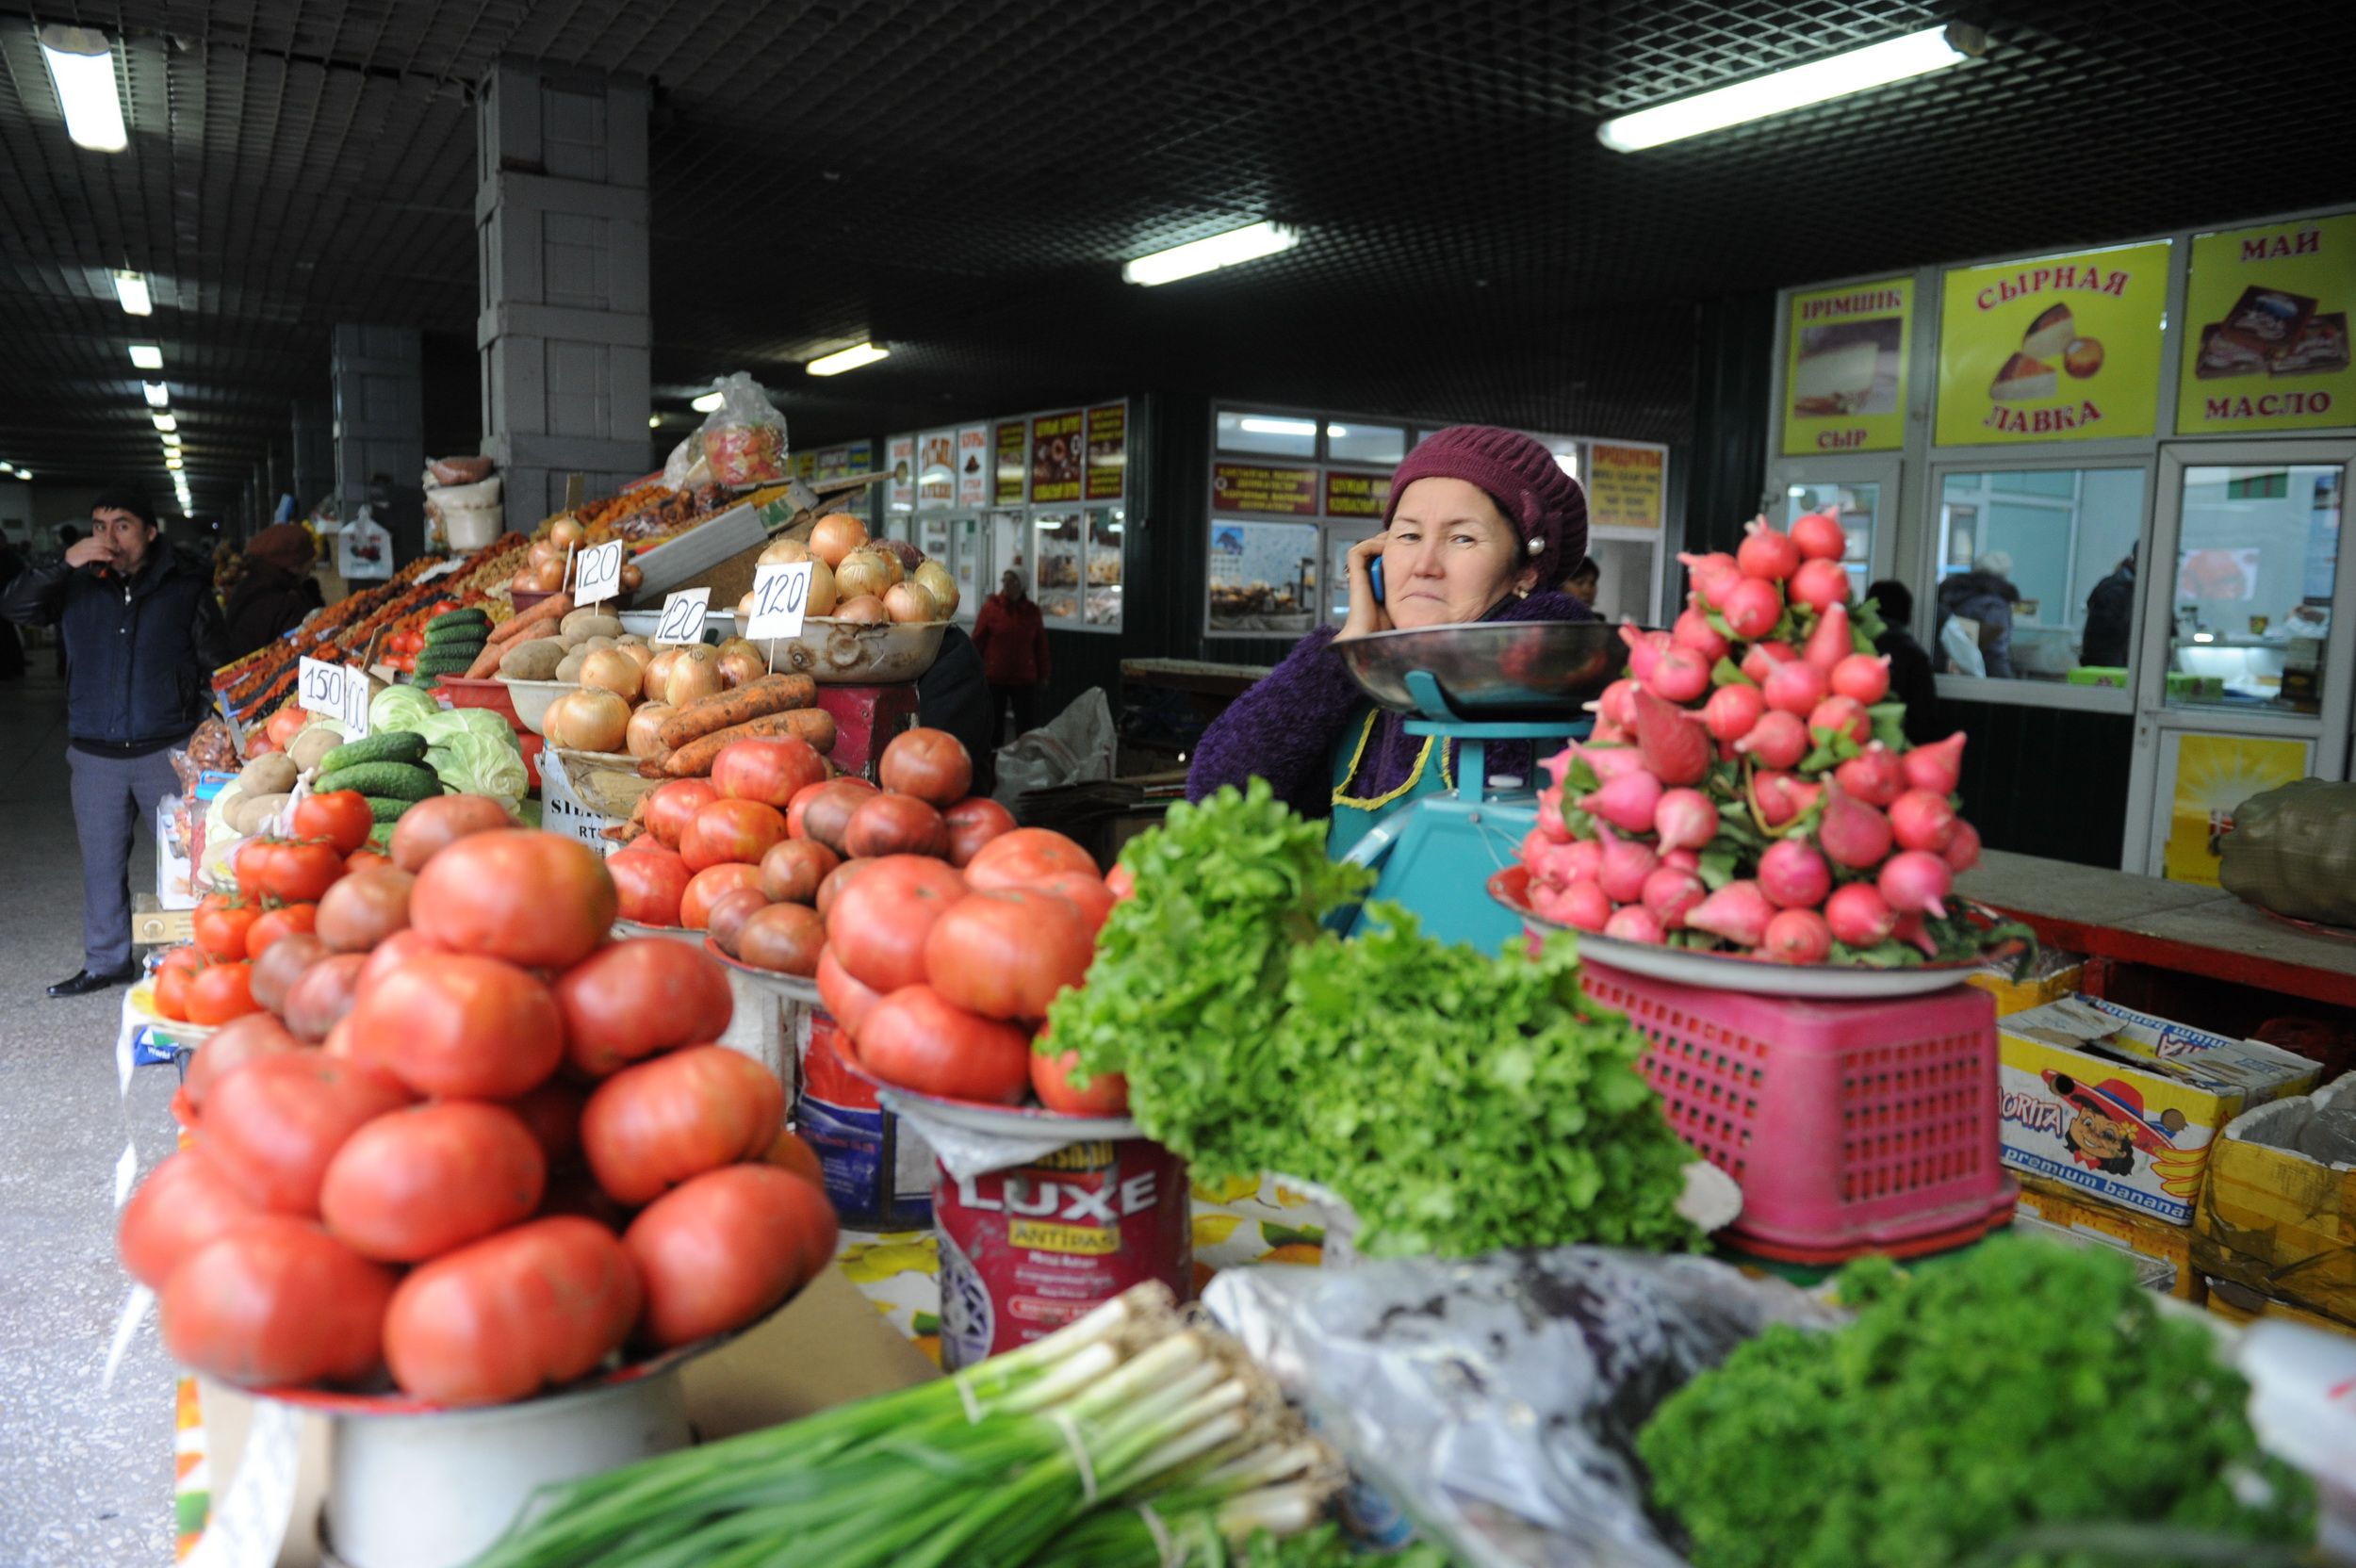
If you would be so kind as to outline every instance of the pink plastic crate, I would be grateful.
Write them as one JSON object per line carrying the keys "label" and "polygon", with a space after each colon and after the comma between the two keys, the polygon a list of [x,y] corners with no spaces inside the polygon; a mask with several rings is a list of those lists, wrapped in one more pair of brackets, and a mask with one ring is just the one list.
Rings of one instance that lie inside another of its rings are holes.
{"label": "pink plastic crate", "polygon": [[2018,1185],[2000,1167],[1997,1041],[1992,997],[1973,987],[1895,1000],[1825,1003],[1701,988],[1641,977],[1591,961],[1584,968],[1584,988],[1599,1002],[1624,1013],[1653,1043],[1641,1065],[1678,1134],[1742,1187],[1744,1210],[1724,1239],[1742,1250],[1800,1263],[1830,1263],[1872,1250],[1906,1255],[1962,1245],[2010,1218]]}

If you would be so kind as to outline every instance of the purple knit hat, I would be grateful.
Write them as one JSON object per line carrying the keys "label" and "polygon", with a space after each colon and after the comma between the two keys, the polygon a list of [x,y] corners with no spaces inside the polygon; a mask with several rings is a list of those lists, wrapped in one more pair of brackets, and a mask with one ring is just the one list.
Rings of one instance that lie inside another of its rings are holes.
{"label": "purple knit hat", "polygon": [[1525,434],[1497,427],[1459,426],[1436,432],[1413,449],[1395,472],[1383,521],[1386,530],[1406,489],[1417,480],[1441,476],[1475,484],[1489,495],[1532,552],[1539,586],[1551,588],[1587,550],[1587,502],[1582,489],[1545,447]]}

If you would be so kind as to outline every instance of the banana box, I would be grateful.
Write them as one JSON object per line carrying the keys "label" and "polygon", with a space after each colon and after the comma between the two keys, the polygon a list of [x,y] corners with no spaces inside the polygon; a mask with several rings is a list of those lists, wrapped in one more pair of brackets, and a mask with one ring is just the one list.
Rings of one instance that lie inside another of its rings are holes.
{"label": "banana box", "polygon": [[2285,1099],[2248,1111],[2226,1127],[2217,1142],[2192,1235],[2193,1263],[2217,1284],[2238,1287],[2237,1305],[2277,1315],[2302,1313],[2330,1321],[2347,1332],[2356,1321],[2356,1075],[2348,1075],[2313,1095]]}
{"label": "banana box", "polygon": [[2093,1197],[2075,1186],[2030,1174],[2021,1178],[2018,1211],[2076,1234],[2111,1245],[2169,1271],[2162,1289],[2168,1294],[2198,1306],[2205,1299],[2205,1281],[2191,1260],[2193,1234],[2188,1230]]}
{"label": "banana box", "polygon": [[2312,1088],[2319,1073],[2318,1064],[2262,1042],[2215,1035],[2081,993],[1999,1019],[2001,1140],[2004,1164],[2020,1171],[2085,1189],[2110,1202],[2181,1227],[2192,1224],[2214,1139],[2225,1124],[2247,1109]]}
{"label": "banana box", "polygon": [[2027,976],[2016,978],[2012,963],[1999,960],[1968,974],[1968,983],[1993,995],[1999,1017],[2050,1004],[2076,992],[2084,982],[2086,960],[2082,955],[2046,948],[2039,952]]}

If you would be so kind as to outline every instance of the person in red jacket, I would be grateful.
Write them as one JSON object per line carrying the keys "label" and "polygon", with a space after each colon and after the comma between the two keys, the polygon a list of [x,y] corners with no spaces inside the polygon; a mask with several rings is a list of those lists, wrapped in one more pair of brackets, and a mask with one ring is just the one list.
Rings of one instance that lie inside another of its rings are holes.
{"label": "person in red jacket", "polygon": [[1026,595],[1022,576],[1011,568],[1003,574],[1001,592],[984,600],[970,636],[980,654],[992,706],[992,751],[1006,740],[1004,725],[1007,704],[1013,704],[1016,736],[1039,726],[1040,699],[1050,673],[1048,644],[1041,611]]}

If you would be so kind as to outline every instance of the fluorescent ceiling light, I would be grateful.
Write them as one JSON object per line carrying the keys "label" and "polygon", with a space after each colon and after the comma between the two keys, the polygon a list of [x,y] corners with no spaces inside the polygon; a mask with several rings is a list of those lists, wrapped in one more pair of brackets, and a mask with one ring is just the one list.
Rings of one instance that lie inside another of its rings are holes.
{"label": "fluorescent ceiling light", "polygon": [[649,414],[647,424],[650,429],[660,428],[663,420],[660,413]]}
{"label": "fluorescent ceiling light", "polygon": [[708,414],[716,410],[722,405],[724,399],[719,391],[715,390],[700,396],[693,400],[690,406],[695,412]]}
{"label": "fluorescent ceiling light", "polygon": [[153,304],[149,286],[142,274],[133,271],[120,270],[114,273],[114,284],[123,308],[127,314],[143,317],[153,314]]}
{"label": "fluorescent ceiling light", "polygon": [[1314,420],[1277,418],[1247,416],[1239,421],[1242,431],[1253,433],[1307,437],[1314,437],[1317,431]]}
{"label": "fluorescent ceiling light", "polygon": [[145,370],[160,370],[164,366],[159,347],[149,344],[131,344],[129,348],[130,360],[135,368]]}
{"label": "fluorescent ceiling light", "polygon": [[99,30],[53,24],[40,29],[39,42],[73,142],[87,149],[107,153],[122,152],[128,144],[111,51],[106,35]]}
{"label": "fluorescent ceiling light", "polygon": [[152,407],[160,409],[169,406],[170,397],[168,385],[162,383],[143,383],[143,391],[147,403]]}
{"label": "fluorescent ceiling light", "polygon": [[179,471],[183,466],[183,460],[177,453],[168,454],[165,460],[165,466],[168,470]]}
{"label": "fluorescent ceiling light", "polygon": [[1125,282],[1144,286],[1156,286],[1286,251],[1299,242],[1296,230],[1263,221],[1133,259],[1125,264],[1121,273]]}
{"label": "fluorescent ceiling light", "polygon": [[1326,433],[1329,438],[1346,438],[1350,433],[1348,427],[1336,424],[1329,424],[1326,428]]}
{"label": "fluorescent ceiling light", "polygon": [[182,442],[182,438],[176,432],[161,433],[160,439],[167,448],[178,448]]}
{"label": "fluorescent ceiling light", "polygon": [[169,413],[154,413],[151,417],[157,431],[168,433],[177,431],[176,418]]}
{"label": "fluorescent ceiling light", "polygon": [[889,350],[869,341],[811,360],[805,367],[808,373],[816,376],[832,376],[888,358]]}
{"label": "fluorescent ceiling light", "polygon": [[1605,146],[1623,152],[1643,150],[1918,76],[1960,63],[1985,47],[1985,38],[1976,29],[1958,25],[1931,28],[1613,118],[1597,126],[1596,137]]}

